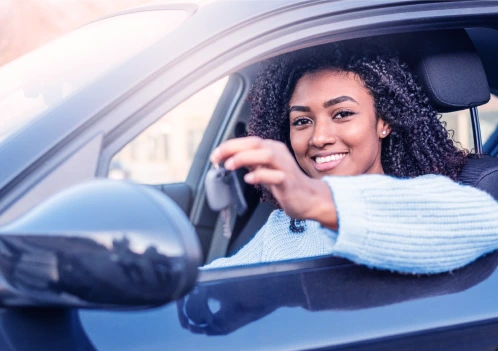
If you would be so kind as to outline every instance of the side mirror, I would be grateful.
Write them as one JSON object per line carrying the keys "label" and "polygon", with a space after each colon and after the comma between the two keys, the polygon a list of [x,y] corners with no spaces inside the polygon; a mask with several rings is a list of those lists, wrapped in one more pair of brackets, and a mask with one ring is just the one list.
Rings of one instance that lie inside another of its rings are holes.
{"label": "side mirror", "polygon": [[63,306],[100,308],[145,307],[165,304],[182,296],[193,288],[202,258],[200,245],[194,229],[186,215],[173,201],[163,194],[148,187],[125,182],[104,179],[87,182],[67,189],[39,205],[17,220],[0,228],[0,306]]}

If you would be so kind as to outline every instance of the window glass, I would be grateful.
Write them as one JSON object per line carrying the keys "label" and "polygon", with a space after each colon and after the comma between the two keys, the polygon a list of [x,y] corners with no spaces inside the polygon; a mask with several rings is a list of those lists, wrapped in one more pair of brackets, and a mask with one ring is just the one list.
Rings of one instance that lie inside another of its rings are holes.
{"label": "window glass", "polygon": [[19,58],[0,68],[0,113],[2,117],[0,121],[0,141],[10,136],[45,111],[58,105],[81,88],[106,73],[112,68],[126,61],[176,28],[188,18],[188,12],[180,10],[166,10],[162,11],[149,11],[126,14],[108,18],[87,25]]}
{"label": "window glass", "polygon": [[[471,120],[469,109],[455,112],[443,114],[442,121],[445,121],[447,129],[454,131],[453,139],[459,147],[462,147],[473,151],[474,145]],[[498,98],[492,94],[490,101],[486,104],[478,107],[479,119],[483,146],[486,152],[486,143],[493,141],[489,139],[498,126]]]}
{"label": "window glass", "polygon": [[202,90],[169,112],[143,132],[113,157],[109,169],[109,178],[118,179],[127,179],[145,184],[161,184],[185,181],[191,166],[194,156],[201,141],[206,127],[212,115],[227,82],[228,78],[223,78]]}

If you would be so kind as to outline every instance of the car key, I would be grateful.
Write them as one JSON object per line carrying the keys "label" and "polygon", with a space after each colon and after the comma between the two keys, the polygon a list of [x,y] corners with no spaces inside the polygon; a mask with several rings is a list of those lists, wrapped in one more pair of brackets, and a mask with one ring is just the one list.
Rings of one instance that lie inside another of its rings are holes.
{"label": "car key", "polygon": [[213,211],[219,211],[222,218],[223,226],[223,232],[226,238],[230,238],[231,236],[230,222],[232,206],[234,205],[238,215],[243,215],[247,209],[247,204],[243,195],[241,186],[235,172],[227,170],[225,168],[215,165],[214,169],[209,170],[205,180],[205,187],[208,204]]}

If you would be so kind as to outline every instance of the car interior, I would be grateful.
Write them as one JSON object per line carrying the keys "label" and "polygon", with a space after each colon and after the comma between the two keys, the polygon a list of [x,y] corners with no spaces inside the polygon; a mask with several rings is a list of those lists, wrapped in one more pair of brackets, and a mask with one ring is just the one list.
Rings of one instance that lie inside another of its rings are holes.
{"label": "car interior", "polygon": [[[498,31],[488,28],[465,28],[434,31],[406,33],[372,37],[368,39],[382,47],[399,53],[400,57],[410,66],[415,73],[420,85],[425,89],[431,102],[440,113],[468,110],[471,117],[474,146],[468,156],[468,162],[458,178],[461,183],[471,185],[487,192],[498,200],[498,129],[493,132],[484,145],[482,145],[479,122],[478,107],[488,102],[492,93],[498,93],[498,68],[495,64],[498,60]],[[204,248],[207,263],[219,257],[233,255],[249,241],[266,221],[273,208],[270,204],[259,201],[259,197],[253,188],[246,186],[244,192],[249,208],[247,212],[233,221],[231,241],[224,240],[219,226],[215,228],[211,242],[201,239],[201,243],[211,243],[210,248]],[[245,106],[237,116],[231,116],[235,119],[232,137],[239,137],[245,135],[249,108]],[[256,72],[261,69],[261,62],[237,72],[252,84]],[[241,181],[245,171],[237,170],[238,176]]]}

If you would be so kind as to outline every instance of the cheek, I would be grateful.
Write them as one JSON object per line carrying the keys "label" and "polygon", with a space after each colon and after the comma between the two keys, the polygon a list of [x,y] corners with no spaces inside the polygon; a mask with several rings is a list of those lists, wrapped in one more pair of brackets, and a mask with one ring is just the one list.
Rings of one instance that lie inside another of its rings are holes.
{"label": "cheek", "polygon": [[291,131],[290,134],[290,138],[291,146],[297,158],[304,155],[307,149],[308,144],[308,140],[303,131]]}
{"label": "cheek", "polygon": [[290,133],[290,138],[291,146],[295,156],[297,162],[302,169],[307,170],[309,161],[306,158],[306,153],[308,149],[309,145],[309,138],[308,134],[304,131],[296,131]]}
{"label": "cheek", "polygon": [[342,135],[342,139],[344,143],[348,145],[354,153],[356,150],[355,156],[364,159],[369,159],[371,155],[376,155],[378,147],[378,138],[376,130],[374,127],[367,123],[360,123],[351,125],[346,129]]}
{"label": "cheek", "polygon": [[368,137],[370,130],[362,123],[353,123],[351,124],[344,124],[344,128],[341,129],[340,137],[343,142],[352,148],[356,148],[361,147],[363,143],[365,143],[369,136]]}

